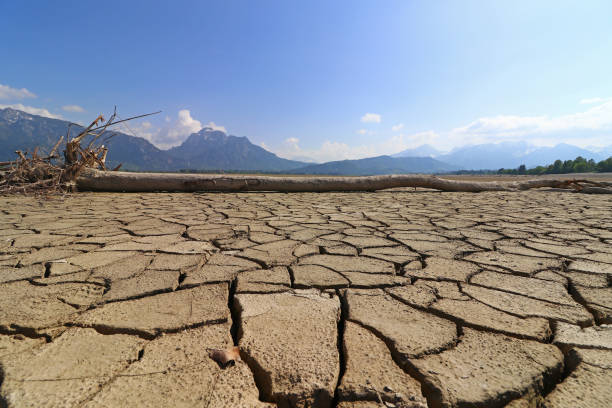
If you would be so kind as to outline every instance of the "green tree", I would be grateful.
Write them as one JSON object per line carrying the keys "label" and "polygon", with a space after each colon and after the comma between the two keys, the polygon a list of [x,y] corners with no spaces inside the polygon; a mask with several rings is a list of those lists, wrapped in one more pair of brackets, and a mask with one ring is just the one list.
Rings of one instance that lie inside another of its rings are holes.
{"label": "green tree", "polygon": [[612,172],[612,157],[610,157],[597,163],[596,168],[598,172]]}
{"label": "green tree", "polygon": [[588,165],[588,171],[591,172],[596,171],[596,163],[593,159],[589,159],[587,163]]}
{"label": "green tree", "polygon": [[573,172],[576,173],[583,173],[588,171],[588,163],[584,160],[580,161],[576,160],[575,162],[574,160]]}

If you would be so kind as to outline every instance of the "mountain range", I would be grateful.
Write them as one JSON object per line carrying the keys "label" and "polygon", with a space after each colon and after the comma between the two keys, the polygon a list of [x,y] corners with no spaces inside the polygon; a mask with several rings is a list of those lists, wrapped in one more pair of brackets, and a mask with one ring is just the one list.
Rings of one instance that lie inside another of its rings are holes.
{"label": "mountain range", "polygon": [[392,155],[392,157],[435,157],[441,155],[442,153],[441,151],[428,144],[424,144],[417,147],[405,150],[402,151],[396,154]]}
{"label": "mountain range", "polygon": [[414,173],[442,173],[460,170],[460,167],[451,165],[429,157],[401,157],[379,156],[363,159],[335,161],[319,164],[313,164],[290,171],[289,173],[303,174],[338,175],[374,175],[391,174]]}
{"label": "mountain range", "polygon": [[[107,157],[107,168],[122,164],[122,169],[131,170],[166,171],[193,170],[282,172],[307,165],[306,163],[284,159],[252,143],[245,137],[230,136],[220,131],[216,131],[209,128],[204,128],[198,132],[192,134],[179,146],[166,150],[161,150],[143,138],[128,135],[118,132],[108,132],[109,139],[104,143],[109,149]],[[15,159],[15,150],[31,151],[37,146],[44,151],[49,151],[61,135],[65,135],[70,122],[33,115],[9,108],[0,109],[0,161],[6,161]],[[79,126],[71,126],[71,136],[78,134],[84,128]]]}
{"label": "mountain range", "polygon": [[[365,175],[400,173],[440,173],[458,170],[515,168],[522,164],[531,167],[550,164],[557,160],[574,159],[578,156],[600,160],[607,158],[612,151],[612,146],[593,151],[566,144],[559,144],[553,147],[536,147],[524,142],[511,142],[463,146],[448,153],[442,152],[429,145],[424,145],[389,156],[381,156],[355,160],[336,161],[319,164],[309,162],[284,159],[252,143],[245,137],[232,136],[220,131],[205,127],[197,133],[193,133],[180,145],[167,150],[161,150],[145,139],[116,132],[110,132],[102,138],[111,137],[103,143],[110,149],[106,160],[109,168],[121,163],[124,170],[159,171],[230,171],[305,174]],[[61,136],[65,135],[70,122],[38,116],[10,108],[0,109],[0,162],[15,159],[15,150],[31,151],[36,147],[48,152]],[[82,130],[81,126],[73,125],[71,129],[72,137]]]}
{"label": "mountain range", "polygon": [[182,168],[188,169],[207,170],[264,171],[282,172],[305,166],[307,163],[281,158],[259,146],[253,144],[245,137],[239,137],[228,135],[221,131],[204,128],[198,132],[192,134],[180,145],[167,150],[167,154],[178,160],[182,160]]}
{"label": "mountain range", "polygon": [[400,152],[392,157],[431,157],[443,162],[452,164],[467,170],[474,170],[485,169],[496,170],[502,168],[516,168],[523,164],[528,168],[540,165],[550,165],[556,160],[572,160],[579,156],[598,161],[605,159],[612,153],[612,146],[608,146],[598,151],[594,151],[563,143],[550,147],[537,147],[523,141],[508,142],[468,145],[456,148],[447,153],[442,152],[427,144],[411,149]]}

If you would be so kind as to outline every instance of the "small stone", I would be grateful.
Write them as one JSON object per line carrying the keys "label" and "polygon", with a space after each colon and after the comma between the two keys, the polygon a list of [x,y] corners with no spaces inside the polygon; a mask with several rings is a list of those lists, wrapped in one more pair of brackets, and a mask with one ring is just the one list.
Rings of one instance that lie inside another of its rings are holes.
{"label": "small stone", "polygon": [[274,406],[258,401],[258,393],[252,374],[245,362],[237,361],[233,367],[222,369],[208,357],[208,349],[216,347],[232,347],[229,324],[207,326],[159,337],[146,345],[141,359],[131,364],[126,371],[98,393],[85,407],[90,408],[120,406],[200,406],[207,401],[208,406],[224,408],[245,407],[261,408]]}

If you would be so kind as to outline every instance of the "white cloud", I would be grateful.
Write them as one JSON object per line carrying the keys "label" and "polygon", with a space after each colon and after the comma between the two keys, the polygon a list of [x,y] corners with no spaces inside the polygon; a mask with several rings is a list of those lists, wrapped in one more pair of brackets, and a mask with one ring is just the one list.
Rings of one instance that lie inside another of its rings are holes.
{"label": "white cloud", "polygon": [[136,133],[136,136],[143,137],[161,149],[165,149],[179,145],[191,134],[200,131],[203,127],[200,121],[193,118],[192,119],[190,110],[185,109],[178,111],[177,119],[173,121],[167,122],[168,124],[160,129],[154,130],[150,128],[146,129],[139,128],[139,132]]}
{"label": "white cloud", "polygon": [[560,143],[566,143],[582,147],[591,146],[607,146],[612,144],[612,98],[601,98],[597,102],[593,102],[583,111],[564,115],[554,116],[545,115],[535,116],[501,115],[479,118],[465,125],[446,130],[411,133],[391,133],[385,138],[381,138],[368,144],[350,145],[342,141],[327,140],[318,147],[310,148],[303,148],[297,143],[290,146],[284,144],[274,151],[280,156],[289,158],[310,157],[318,161],[323,161],[364,158],[386,154],[394,154],[409,148],[414,148],[424,144],[429,144],[443,151],[469,144],[492,143],[511,141],[525,141],[536,146],[551,146]]}
{"label": "white cloud", "polygon": [[80,113],[81,112],[85,112],[85,109],[82,107],[78,105],[64,105],[66,106],[62,106],[62,110],[69,112],[76,112]]}
{"label": "white cloud", "polygon": [[391,130],[394,132],[400,131],[404,126],[404,124],[403,123],[399,123],[399,124],[392,126]]}
{"label": "white cloud", "polygon": [[129,125],[135,136],[143,137],[161,149],[167,149],[181,144],[190,134],[199,132],[201,129],[206,128],[227,133],[225,127],[218,125],[211,121],[202,126],[202,122],[192,117],[190,110],[184,109],[179,111],[175,120],[167,116],[164,120],[165,124],[160,128],[154,128],[150,122],[145,122],[139,125]]}
{"label": "white cloud", "polygon": [[118,130],[127,134],[139,137],[142,137],[150,141],[156,133],[159,132],[159,129],[154,128],[151,122],[146,121],[141,123],[133,123],[129,125],[125,122],[118,125]]}
{"label": "white cloud", "polygon": [[442,135],[434,131],[430,130],[411,134],[400,134],[392,137],[384,143],[385,149],[392,152],[392,154],[411,148],[415,148],[424,144],[430,144],[434,145],[439,144],[442,138]]}
{"label": "white cloud", "polygon": [[369,132],[365,129],[360,129],[356,132],[361,135],[365,135]]}
{"label": "white cloud", "polygon": [[[526,140],[533,143],[549,144],[576,142],[576,139],[585,138],[600,138],[599,145],[612,143],[612,98],[598,98],[599,102],[592,102],[591,107],[584,111],[570,114],[553,117],[545,115],[539,116],[528,116],[502,115],[480,118],[466,125],[452,129],[447,135],[448,143],[454,145],[459,145],[469,143],[485,143],[507,141]],[[578,140],[578,146],[586,146]]]}
{"label": "white cloud", "polygon": [[180,134],[184,133],[189,134],[197,132],[202,129],[202,125],[200,121],[193,118],[191,116],[190,110],[185,109],[178,112],[178,120],[176,125],[173,130],[174,134]]}
{"label": "white cloud", "polygon": [[592,104],[604,102],[609,100],[612,98],[607,98],[595,97],[593,98],[586,98],[579,101],[580,104]]}
{"label": "white cloud", "polygon": [[10,108],[22,111],[31,114],[56,119],[62,119],[63,116],[50,113],[47,109],[42,108],[38,108],[24,105],[19,103],[19,104],[0,105],[0,109]]}
{"label": "white cloud", "polygon": [[[294,137],[289,137],[283,141],[281,149],[286,156],[296,157],[302,155],[302,150],[299,145],[299,139]],[[268,149],[267,147],[264,148]]]}
{"label": "white cloud", "polygon": [[545,116],[537,117],[500,115],[493,117],[484,117],[473,121],[464,126],[455,128],[450,132],[458,135],[475,136],[473,135],[502,136],[510,136],[534,132],[543,124],[548,120]]}
{"label": "white cloud", "polygon": [[426,143],[435,142],[441,136],[434,132],[430,131],[409,135],[394,135],[386,139],[375,142],[374,143],[351,146],[343,142],[329,140],[325,141],[317,148],[302,148],[299,144],[299,139],[295,138],[286,139],[280,148],[271,150],[281,157],[298,160],[300,160],[306,157],[311,158],[318,162],[333,161],[351,159],[357,159],[376,156],[394,154],[406,149]]}
{"label": "white cloud", "polygon": [[361,122],[366,123],[380,123],[381,121],[381,116],[380,114],[372,113],[365,113],[361,118]]}
{"label": "white cloud", "polygon": [[11,87],[7,85],[0,84],[0,99],[19,99],[32,98],[36,98],[36,95],[25,88],[17,89]]}
{"label": "white cloud", "polygon": [[225,133],[227,133],[226,129],[224,126],[216,125],[214,122],[210,121],[203,127],[205,128],[209,128],[216,131],[221,131]]}

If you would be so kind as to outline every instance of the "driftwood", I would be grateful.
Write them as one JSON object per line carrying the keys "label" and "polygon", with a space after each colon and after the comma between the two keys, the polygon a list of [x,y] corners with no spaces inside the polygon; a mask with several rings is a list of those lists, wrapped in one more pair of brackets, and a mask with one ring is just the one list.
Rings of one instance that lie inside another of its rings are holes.
{"label": "driftwood", "polygon": [[85,168],[76,179],[77,187],[81,190],[117,192],[144,192],[167,191],[189,192],[204,191],[236,192],[249,191],[310,192],[353,191],[374,191],[392,188],[415,187],[455,192],[518,191],[539,188],[563,189],[586,193],[601,193],[612,194],[612,183],[597,182],[586,180],[562,180],[543,178],[510,182],[481,182],[452,180],[426,175],[392,175],[353,177],[311,176],[294,176],[222,175],[162,173],[108,172]]}
{"label": "driftwood", "polygon": [[[104,137],[103,143],[115,135],[106,135],[109,127],[120,123],[155,114],[159,112],[141,115],[125,119],[116,120],[118,117],[116,109],[107,121],[100,115],[74,138],[70,138],[71,123],[67,129],[65,150],[63,152],[64,163],[55,162],[61,157],[56,152],[64,139],[62,135],[46,157],[39,156],[37,147],[30,155],[28,152],[16,151],[18,158],[13,161],[0,162],[0,194],[25,193],[45,194],[60,193],[73,190],[75,180],[84,169],[96,169],[107,170],[105,163],[108,151],[104,144],[96,145],[97,141]],[[88,144],[85,148],[81,144],[88,136],[92,137]],[[120,164],[112,170],[117,171],[121,166]]]}
{"label": "driftwood", "polygon": [[18,160],[6,162],[0,162],[0,194],[5,193],[50,192],[54,192],[56,186],[61,184],[65,173],[63,169],[53,164],[52,160],[59,158],[55,153],[58,143],[46,157],[42,157],[38,155],[38,149],[36,149],[29,155],[19,150],[15,152],[18,156]]}

